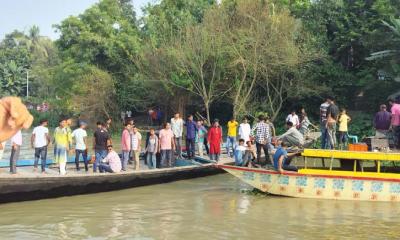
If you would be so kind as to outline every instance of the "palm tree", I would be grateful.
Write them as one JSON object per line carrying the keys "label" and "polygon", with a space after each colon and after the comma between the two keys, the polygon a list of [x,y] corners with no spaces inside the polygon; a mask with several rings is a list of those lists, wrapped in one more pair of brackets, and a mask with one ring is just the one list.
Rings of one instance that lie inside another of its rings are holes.
{"label": "palm tree", "polygon": [[[385,50],[377,52],[372,53],[369,58],[368,56],[366,59],[367,60],[375,60],[389,57],[393,57],[392,56],[400,58],[400,49],[393,49],[389,50]],[[400,42],[400,19],[392,19],[390,24],[385,21],[383,21],[383,24],[389,28],[392,32],[393,33],[395,38],[394,39],[395,42]]]}

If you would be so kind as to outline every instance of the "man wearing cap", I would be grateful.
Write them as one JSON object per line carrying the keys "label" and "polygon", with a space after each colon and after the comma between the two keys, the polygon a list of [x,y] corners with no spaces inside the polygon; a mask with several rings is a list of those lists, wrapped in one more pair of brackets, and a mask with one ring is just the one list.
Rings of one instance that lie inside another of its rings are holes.
{"label": "man wearing cap", "polygon": [[385,104],[381,104],[383,105],[380,105],[380,111],[375,114],[374,121],[374,127],[376,131],[376,135],[375,136],[379,138],[386,138],[387,136],[387,134],[390,128],[391,122],[391,113],[387,111],[387,108]]}
{"label": "man wearing cap", "polygon": [[75,140],[75,162],[77,171],[80,171],[79,161],[80,155],[82,155],[85,167],[85,171],[88,172],[87,148],[87,139],[86,141],[87,135],[86,128],[87,124],[83,121],[80,122],[80,127],[72,132],[72,136]]}

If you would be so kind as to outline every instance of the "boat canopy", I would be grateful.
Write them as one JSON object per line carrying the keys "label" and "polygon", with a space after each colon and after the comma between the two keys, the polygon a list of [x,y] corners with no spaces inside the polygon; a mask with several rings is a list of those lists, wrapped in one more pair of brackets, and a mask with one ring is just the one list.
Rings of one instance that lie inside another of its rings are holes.
{"label": "boat canopy", "polygon": [[305,157],[324,158],[338,159],[359,160],[384,161],[400,161],[400,153],[396,153],[374,152],[365,152],[349,151],[335,150],[313,149],[304,149],[301,155]]}

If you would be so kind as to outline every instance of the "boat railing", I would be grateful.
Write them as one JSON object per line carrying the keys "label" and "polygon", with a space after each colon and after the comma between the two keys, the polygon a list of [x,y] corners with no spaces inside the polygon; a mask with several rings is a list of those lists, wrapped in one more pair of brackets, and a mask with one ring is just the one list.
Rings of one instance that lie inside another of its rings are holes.
{"label": "boat railing", "polygon": [[400,162],[400,153],[384,152],[364,152],[350,151],[334,150],[312,149],[304,149],[301,155],[303,156],[304,160],[304,169],[308,169],[307,163],[307,159],[312,158],[318,158],[322,160],[322,165],[325,169],[325,159],[330,159],[329,171],[332,171],[333,167],[333,161],[335,160],[346,161],[353,161],[353,172],[357,172],[357,165],[363,173],[364,171],[363,161],[374,161],[375,163],[377,173],[381,173],[381,162],[393,162],[394,167],[396,162]]}

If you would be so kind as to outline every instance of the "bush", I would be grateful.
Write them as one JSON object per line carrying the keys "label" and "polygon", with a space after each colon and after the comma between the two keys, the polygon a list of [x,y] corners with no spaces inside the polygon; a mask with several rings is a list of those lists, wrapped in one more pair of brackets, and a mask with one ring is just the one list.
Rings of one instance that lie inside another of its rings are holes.
{"label": "bush", "polygon": [[48,121],[48,126],[51,127],[57,127],[60,115],[57,113],[51,110],[46,112],[40,112],[36,110],[30,110],[30,112],[34,118],[33,125],[31,126],[35,126],[39,125],[40,120],[43,119],[47,119]]}
{"label": "bush", "polygon": [[358,139],[361,140],[366,137],[374,135],[373,122],[373,117],[371,114],[360,112],[353,112],[349,113],[349,117],[350,116],[352,120],[349,124],[349,134],[358,136]]}

